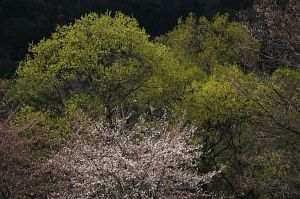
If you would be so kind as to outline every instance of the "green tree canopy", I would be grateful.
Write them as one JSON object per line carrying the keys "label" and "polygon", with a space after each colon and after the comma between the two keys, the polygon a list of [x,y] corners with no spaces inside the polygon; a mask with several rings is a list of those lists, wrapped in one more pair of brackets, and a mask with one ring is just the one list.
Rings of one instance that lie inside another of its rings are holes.
{"label": "green tree canopy", "polygon": [[185,20],[179,19],[177,27],[166,35],[157,39],[159,41],[171,47],[176,55],[178,56],[185,65],[190,66],[195,65],[203,69],[209,73],[212,67],[218,65],[224,66],[237,64],[246,69],[252,68],[258,59],[258,55],[259,43],[250,35],[246,24],[242,22],[230,22],[228,15],[218,15],[211,20],[204,17],[197,18],[191,13]]}
{"label": "green tree canopy", "polygon": [[224,167],[221,173],[221,178],[214,182],[211,186],[223,187],[222,190],[226,190],[227,194],[246,195],[254,193],[263,197],[285,198],[289,194],[297,194],[295,185],[299,183],[296,166],[299,162],[299,98],[299,70],[287,69],[278,69],[271,77],[261,77],[251,73],[245,74],[236,66],[221,67],[213,67],[212,73],[204,83],[194,82],[190,88],[185,103],[188,117],[198,128],[197,139],[204,149],[204,153],[201,159],[201,169],[213,168],[217,169]]}
{"label": "green tree canopy", "polygon": [[81,95],[88,96],[91,101],[97,101],[104,109],[109,118],[117,107],[128,99],[134,91],[141,89],[155,72],[158,66],[166,66],[166,59],[171,60],[172,58],[163,56],[168,51],[166,47],[149,42],[149,37],[144,30],[140,28],[137,21],[118,12],[114,17],[109,13],[104,15],[90,14],[83,17],[75,22],[74,24],[58,27],[55,33],[52,34],[51,38],[42,40],[36,45],[30,47],[28,57],[21,63],[17,72],[18,76],[17,85],[20,96],[43,107],[50,106],[54,108],[61,107],[65,101],[75,96]]}

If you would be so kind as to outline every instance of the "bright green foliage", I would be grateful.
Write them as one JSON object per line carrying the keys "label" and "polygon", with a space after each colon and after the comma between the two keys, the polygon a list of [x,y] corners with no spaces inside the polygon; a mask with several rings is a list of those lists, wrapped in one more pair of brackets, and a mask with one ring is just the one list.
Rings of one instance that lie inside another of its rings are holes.
{"label": "bright green foliage", "polygon": [[236,66],[232,66],[224,67],[221,66],[212,68],[212,76],[211,74],[205,83],[194,83],[189,90],[190,91],[186,98],[186,103],[187,117],[200,129],[196,136],[203,147],[204,153],[201,159],[201,168],[206,170],[213,169],[220,169],[224,167],[221,173],[221,176],[213,186],[218,186],[222,189],[228,191],[229,195],[233,192],[238,191],[238,187],[236,187],[236,178],[239,174],[234,172],[240,169],[241,155],[243,152],[243,146],[251,141],[251,135],[249,135],[249,131],[254,120],[257,112],[259,112],[259,107],[252,101],[248,99],[240,89],[235,85],[241,85],[253,88],[252,83],[258,80],[253,74],[246,75]]}
{"label": "bright green foliage", "polygon": [[96,14],[89,14],[77,21],[72,25],[58,27],[55,33],[48,39],[42,40],[39,44],[32,46],[29,50],[29,54],[26,60],[22,62],[18,70],[18,84],[20,95],[33,101],[37,101],[39,104],[51,106],[57,104],[61,105],[65,99],[68,99],[75,94],[83,94],[89,96],[91,100],[100,101],[105,108],[106,113],[110,116],[115,110],[118,105],[123,102],[136,90],[142,87],[145,83],[154,73],[155,67],[159,66],[160,58],[157,52],[159,47],[148,41],[148,36],[144,30],[140,29],[136,20],[130,17],[125,16],[118,12],[114,17],[109,14],[99,16]]}
{"label": "bright green foliage", "polygon": [[257,61],[258,55],[259,44],[248,32],[246,24],[241,22],[230,22],[227,15],[218,15],[211,21],[210,21],[204,17],[197,19],[192,14],[185,20],[180,19],[176,28],[165,36],[158,39],[160,41],[171,47],[182,62],[189,66],[193,66],[195,65],[209,72],[213,66],[220,65],[224,66],[237,64],[246,69],[252,68]]}
{"label": "bright green foliage", "polygon": [[155,44],[160,47],[159,54],[161,61],[159,66],[155,68],[155,74],[150,78],[145,87],[145,89],[141,89],[138,94],[137,98],[140,102],[139,104],[149,105],[156,108],[165,108],[169,110],[174,110],[176,106],[181,107],[187,90],[185,89],[189,86],[195,81],[202,81],[206,78],[206,74],[200,69],[195,67],[188,68],[187,69],[185,65],[181,65],[177,59],[174,59],[174,53],[167,47],[161,44],[157,43]]}
{"label": "bright green foliage", "polygon": [[242,189],[247,190],[253,190],[262,198],[285,198],[289,196],[297,195],[297,184],[299,184],[300,180],[297,169],[297,165],[299,165],[299,157],[298,159],[299,150],[297,153],[288,151],[289,146],[285,146],[285,149],[279,149],[275,147],[277,145],[273,142],[273,148],[272,146],[258,146],[258,148],[252,148],[243,157],[243,161],[247,163],[244,166],[242,174],[239,176],[238,183]]}
{"label": "bright green foliage", "polygon": [[299,174],[300,156],[300,110],[300,70],[296,69],[280,68],[270,77],[260,82],[261,86],[257,88],[256,94],[251,97],[261,108],[261,115],[257,117],[254,125],[256,132],[253,131],[254,135],[251,153],[247,152],[247,154],[244,158],[248,163],[248,167],[245,171],[242,178],[247,180],[241,180],[241,184],[249,189],[253,189],[260,193],[261,197],[270,198],[285,198],[294,197],[299,194],[298,189],[300,182]]}
{"label": "bright green foliage", "polygon": [[300,162],[298,155],[300,151],[299,128],[300,109],[299,86],[299,70],[281,69],[277,71],[270,77],[264,78],[251,74],[245,74],[237,67],[216,67],[212,69],[212,74],[205,83],[194,83],[190,89],[190,92],[186,99],[187,115],[199,129],[197,136],[198,140],[203,146],[204,154],[201,158],[201,169],[218,169],[224,166],[221,177],[210,186],[219,186],[228,195],[244,196],[251,193],[264,197],[285,198],[289,193],[296,194],[296,185],[300,180],[297,176],[297,166]]}
{"label": "bright green foliage", "polygon": [[300,123],[298,122],[300,117],[300,69],[291,69],[283,68],[277,70],[272,76],[264,80],[262,80],[256,90],[255,95],[246,95],[251,99],[255,101],[257,105],[261,107],[263,114],[260,118],[260,123],[265,125],[264,128],[269,130],[272,129],[273,133],[277,133],[283,136],[285,133],[297,135],[299,138],[300,134]]}
{"label": "bright green foliage", "polygon": [[[114,16],[108,14],[104,15],[90,14],[70,25],[59,27],[52,37],[30,47],[27,59],[22,62],[18,70],[17,88],[18,96],[32,106],[23,106],[14,121],[16,125],[33,118],[39,118],[38,122],[32,129],[24,131],[22,135],[35,139],[41,144],[37,147],[57,147],[67,139],[70,131],[90,132],[94,128],[94,122],[99,120],[98,116],[104,113],[109,122],[113,122],[114,114],[133,113],[135,118],[127,122],[131,124],[143,112],[148,108],[151,116],[155,109],[161,113],[162,108],[171,113],[169,119],[177,119],[184,111],[187,120],[185,124],[193,124],[197,129],[192,144],[202,147],[203,153],[198,160],[198,171],[221,170],[219,177],[206,187],[208,191],[220,193],[229,198],[283,198],[297,196],[297,186],[300,182],[298,169],[300,148],[300,70],[280,68],[271,75],[251,73],[255,68],[258,57],[259,44],[248,32],[246,23],[240,22],[230,22],[227,15],[219,15],[211,20],[202,17],[198,19],[191,15],[185,20],[180,19],[176,28],[166,35],[157,38],[156,42],[149,42],[149,36],[139,26],[135,19],[118,13]],[[92,141],[93,137],[87,137],[86,141]]]}
{"label": "bright green foliage", "polygon": [[205,83],[194,83],[190,89],[191,95],[187,97],[187,104],[189,116],[198,124],[202,124],[208,121],[214,125],[224,123],[232,119],[235,120],[243,120],[247,119],[252,116],[253,110],[256,108],[254,103],[246,98],[240,90],[234,86],[233,82],[236,84],[241,84],[246,85],[256,80],[255,76],[251,75],[245,75],[241,72],[239,68],[235,66],[227,67],[228,68],[217,67],[213,69],[213,73],[208,79]]}
{"label": "bright green foliage", "polygon": [[70,133],[69,122],[68,124],[67,118],[63,117],[55,117],[51,112],[45,112],[37,111],[32,107],[24,105],[26,106],[21,107],[18,113],[14,119],[13,124],[17,127],[25,121],[36,121],[32,127],[24,131],[20,132],[20,136],[23,136],[30,139],[34,140],[35,144],[31,148],[38,153],[51,150],[61,146],[61,144],[65,143],[69,137]]}

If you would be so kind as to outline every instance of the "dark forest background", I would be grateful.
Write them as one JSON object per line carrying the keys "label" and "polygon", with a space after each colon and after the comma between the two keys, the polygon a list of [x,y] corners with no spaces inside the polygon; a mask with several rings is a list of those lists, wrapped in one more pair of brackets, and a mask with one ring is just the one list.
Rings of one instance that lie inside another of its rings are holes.
{"label": "dark forest background", "polygon": [[176,24],[179,17],[185,17],[188,13],[192,12],[199,16],[213,17],[216,13],[230,13],[231,17],[234,17],[238,11],[246,9],[250,7],[254,0],[0,0],[0,77],[8,77],[14,74],[18,61],[24,58],[30,43],[36,43],[41,39],[50,35],[58,24],[66,24],[71,22],[76,18],[78,18],[86,13],[93,12],[104,13],[108,10],[115,11],[121,11],[136,18],[151,36],[155,36],[166,33],[172,29]]}

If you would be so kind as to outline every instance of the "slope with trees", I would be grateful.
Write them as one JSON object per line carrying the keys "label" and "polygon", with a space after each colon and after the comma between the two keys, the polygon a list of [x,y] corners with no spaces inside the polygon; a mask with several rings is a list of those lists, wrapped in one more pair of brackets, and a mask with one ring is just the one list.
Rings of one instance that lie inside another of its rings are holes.
{"label": "slope with trees", "polygon": [[[228,14],[218,14],[211,18],[199,17],[195,14],[179,19],[177,25],[166,34],[152,39],[134,18],[119,12],[102,14],[87,14],[67,25],[58,26],[50,37],[30,46],[28,55],[19,65],[16,79],[1,80],[0,107],[0,154],[1,162],[0,197],[7,198],[195,198],[299,198],[300,132],[300,72],[297,66],[299,41],[297,31],[288,35],[285,27],[297,28],[298,2],[293,0],[280,4],[272,4],[267,0],[254,5],[253,13],[247,13],[250,21],[232,21]],[[163,5],[160,1],[150,4]],[[270,11],[268,4],[273,6]]]}

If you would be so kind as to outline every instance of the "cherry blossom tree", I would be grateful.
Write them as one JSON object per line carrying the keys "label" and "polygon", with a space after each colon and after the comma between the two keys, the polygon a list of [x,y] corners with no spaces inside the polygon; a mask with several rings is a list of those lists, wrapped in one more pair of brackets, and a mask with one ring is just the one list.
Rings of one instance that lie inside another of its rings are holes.
{"label": "cherry blossom tree", "polygon": [[202,185],[207,184],[218,171],[213,171],[209,173],[201,174],[194,168],[195,158],[200,156],[200,150],[188,143],[195,129],[191,126],[185,127],[180,123],[172,128],[166,120],[149,123],[141,119],[138,123],[130,129],[125,127],[125,123],[121,119],[115,127],[106,127],[104,123],[98,124],[96,130],[88,134],[77,134],[75,142],[62,150],[44,165],[43,171],[51,171],[61,176],[60,180],[56,180],[59,185],[60,189],[50,194],[49,198],[182,198],[214,197],[211,193],[207,193],[202,189]]}

